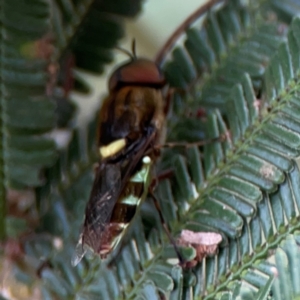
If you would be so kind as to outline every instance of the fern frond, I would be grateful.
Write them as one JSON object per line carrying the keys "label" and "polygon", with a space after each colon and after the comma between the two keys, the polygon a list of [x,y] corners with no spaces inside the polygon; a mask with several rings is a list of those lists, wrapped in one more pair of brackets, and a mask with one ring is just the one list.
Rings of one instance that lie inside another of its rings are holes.
{"label": "fern frond", "polygon": [[[123,33],[123,18],[135,15],[140,7],[140,0],[133,3],[124,2],[122,6],[117,7],[98,1],[49,1],[40,0],[33,3],[4,1],[1,5],[1,27],[2,33],[1,42],[1,89],[0,93],[1,101],[1,116],[0,176],[1,186],[0,190],[1,214],[0,237],[4,237],[5,227],[6,204],[7,188],[24,189],[28,187],[37,187],[45,184],[44,168],[52,166],[58,158],[58,149],[53,137],[53,130],[57,127],[72,126],[69,121],[73,117],[74,105],[70,104],[66,98],[74,86],[71,71],[77,61],[77,67],[86,68],[86,61],[89,60],[88,64],[100,72],[105,64],[111,59],[111,50]],[[85,81],[75,82],[75,89],[90,91]],[[88,46],[94,51],[95,55],[88,55],[86,50],[80,48]],[[58,75],[58,85],[64,85],[62,90],[54,86]],[[97,38],[93,35],[95,31],[102,36]],[[107,24],[112,31],[107,33]],[[58,73],[58,62],[62,67]],[[85,32],[84,36],[80,38],[81,32]],[[104,45],[103,38],[109,43]],[[77,75],[76,80],[83,78]]]}
{"label": "fern frond", "polygon": [[[55,144],[46,134],[54,126],[54,106],[52,102],[45,94],[48,78],[47,67],[50,63],[50,57],[47,53],[52,46],[48,36],[51,27],[49,23],[50,11],[49,3],[42,0],[37,2],[33,9],[13,2],[4,2],[2,9],[2,29],[5,33],[1,40],[1,62],[1,109],[2,155],[1,173],[4,177],[0,184],[12,187],[23,187],[29,185],[33,186],[42,185],[43,181],[39,174],[41,167],[50,166],[55,160]],[[9,13],[14,6],[13,14]],[[26,23],[26,26],[20,25]]]}
{"label": "fern frond", "polygon": [[300,294],[299,287],[299,271],[297,267],[296,267],[299,262],[299,232],[296,232],[295,235],[291,235],[287,237],[286,241],[282,242],[279,247],[276,251],[274,256],[270,257],[270,261],[275,258],[275,264],[277,271],[275,279],[271,291],[272,297],[271,299],[279,300],[288,299],[298,299]]}
{"label": "fern frond", "polygon": [[271,57],[281,43],[286,37],[286,28],[291,20],[291,17],[296,15],[299,8],[296,3],[294,13],[288,19],[280,17],[282,12],[290,3],[286,3],[276,10],[278,18],[271,19],[273,1],[269,0],[258,5],[254,3],[247,7],[239,1],[231,1],[221,9],[215,9],[208,13],[203,25],[200,29],[194,24],[187,28],[183,47],[176,47],[172,53],[172,60],[165,63],[165,70],[168,80],[172,86],[186,89],[191,88],[191,92],[196,95],[194,103],[188,103],[194,107],[204,106],[206,109],[212,107],[223,111],[224,101],[233,86],[238,83],[245,72],[249,74],[254,83],[256,95],[262,88],[262,77]]}
{"label": "fern frond", "polygon": [[49,36],[50,28],[50,9],[49,2],[41,0],[36,2],[34,8],[28,6],[24,3],[19,3],[15,1],[2,1],[1,6],[1,26],[0,53],[1,59],[0,68],[1,76],[0,99],[0,140],[0,204],[1,223],[0,227],[0,238],[5,237],[5,223],[7,187],[21,189],[27,186],[40,186],[45,182],[40,173],[41,168],[51,166],[56,159],[55,144],[48,134],[55,124],[54,114],[55,106],[45,93],[50,84],[48,69],[53,50],[53,46]]}
{"label": "fern frond", "polygon": [[[142,0],[128,1],[120,1],[116,0],[108,2],[99,0],[83,0],[81,1],[54,1],[53,6],[53,27],[57,37],[58,47],[56,54],[58,59],[62,57],[67,53],[71,53],[74,58],[77,68],[98,74],[102,73],[106,64],[112,62],[113,56],[112,49],[116,47],[117,43],[124,35],[124,28],[123,23],[125,17],[134,17],[141,9]],[[79,76],[75,76],[75,82],[74,87],[77,91],[84,92],[90,92],[88,83]]]}
{"label": "fern frond", "polygon": [[299,246],[298,241],[299,233],[297,232],[293,235],[288,235],[284,241],[280,243],[278,248],[273,255],[271,255],[267,261],[262,260],[252,266],[242,274],[238,280],[233,280],[228,285],[228,291],[217,294],[215,299],[242,299],[246,298],[255,300],[260,299],[274,299],[278,300],[289,299],[297,299],[299,296],[299,272],[297,267],[299,260]]}
{"label": "fern frond", "polygon": [[[181,201],[188,201],[189,207],[186,214],[179,211],[179,217],[176,221],[182,226],[197,231],[221,231],[228,245],[221,250],[219,255],[212,259],[207,259],[196,273],[205,275],[198,280],[200,284],[195,287],[195,295],[205,295],[208,290],[212,292],[218,281],[217,289],[224,287],[221,281],[232,276],[239,276],[235,270],[240,273],[244,267],[249,267],[248,260],[253,264],[258,257],[267,255],[267,248],[276,243],[288,233],[298,228],[296,222],[298,207],[298,188],[292,183],[299,178],[299,170],[293,161],[299,154],[299,127],[298,114],[291,111],[297,111],[299,95],[296,78],[294,74],[298,74],[299,65],[292,64],[293,56],[297,57],[299,50],[298,45],[293,48],[287,46],[292,43],[291,37],[297,40],[299,18],[292,22],[287,41],[281,44],[278,49],[278,53],[270,60],[270,64],[266,71],[265,84],[268,91],[265,102],[268,109],[259,116],[254,109],[256,100],[249,76],[242,76],[239,84],[232,88],[225,102],[227,107],[224,111],[225,118],[227,117],[233,143],[223,154],[221,145],[209,145],[209,152],[204,149],[204,157],[196,163],[191,161],[191,165],[203,165],[202,170],[197,177],[208,178],[203,182],[204,190],[198,189],[200,197],[191,202],[191,184],[188,191],[188,182],[196,182],[185,170],[184,181],[178,176],[177,182],[183,183],[180,187],[173,185],[174,204],[177,204],[179,197],[175,196],[181,193]],[[252,210],[248,208],[249,215],[242,214],[239,224],[236,219],[245,203],[252,206]],[[231,209],[235,210],[235,219],[232,218]],[[249,223],[244,217],[253,218]],[[287,64],[286,56],[291,58]],[[214,297],[214,292],[207,299]],[[275,228],[271,225],[275,221]],[[263,241],[267,239],[268,245]],[[227,198],[232,198],[230,203]],[[210,153],[207,157],[205,153]]]}

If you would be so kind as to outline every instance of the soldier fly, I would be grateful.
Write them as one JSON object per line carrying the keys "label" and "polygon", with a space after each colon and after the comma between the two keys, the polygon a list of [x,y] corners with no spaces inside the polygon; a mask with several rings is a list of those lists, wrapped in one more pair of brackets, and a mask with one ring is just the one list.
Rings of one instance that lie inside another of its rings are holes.
{"label": "soldier fly", "polygon": [[115,249],[124,235],[128,225],[133,218],[140,203],[146,196],[148,192],[150,167],[156,156],[155,146],[159,143],[164,123],[164,99],[162,90],[165,85],[165,79],[160,69],[153,61],[136,57],[135,44],[133,40],[132,49],[132,54],[124,50],[131,59],[116,69],[111,76],[108,84],[109,90],[109,95],[104,101],[99,114],[98,135],[97,139],[100,157],[100,161],[96,170],[96,174],[89,201],[86,207],[83,230],[76,249],[76,254],[72,262],[75,266],[84,256],[87,248],[90,248],[103,259]]}

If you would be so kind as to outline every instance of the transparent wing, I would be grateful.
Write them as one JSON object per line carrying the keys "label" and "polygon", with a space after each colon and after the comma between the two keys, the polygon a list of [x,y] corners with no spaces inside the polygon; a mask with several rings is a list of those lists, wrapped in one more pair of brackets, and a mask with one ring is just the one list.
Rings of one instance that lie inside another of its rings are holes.
{"label": "transparent wing", "polygon": [[90,247],[95,253],[98,253],[101,246],[101,240],[103,232],[110,221],[113,209],[129,179],[136,171],[138,166],[146,152],[152,148],[152,144],[155,138],[155,131],[150,129],[143,138],[128,147],[125,152],[121,154],[119,158],[114,157],[113,161],[106,160],[101,162],[97,171],[90,198],[86,207],[83,231],[76,248],[72,263],[74,265],[78,264],[86,252],[86,246]]}
{"label": "transparent wing", "polygon": [[81,234],[72,259],[72,265],[75,266],[81,261],[87,250],[87,246],[93,249],[93,251],[97,253],[101,243],[101,237],[103,232],[111,217],[112,211],[121,191],[121,168],[120,164],[112,164],[104,162],[98,167],[90,196],[90,198],[86,207],[84,225],[82,234]]}
{"label": "transparent wing", "polygon": [[83,243],[89,245],[97,254],[101,240],[101,236],[107,224],[109,223],[112,212],[115,205],[121,192],[122,187],[121,168],[120,163],[117,164],[103,163],[98,168],[96,176],[89,201],[86,208],[83,235]]}

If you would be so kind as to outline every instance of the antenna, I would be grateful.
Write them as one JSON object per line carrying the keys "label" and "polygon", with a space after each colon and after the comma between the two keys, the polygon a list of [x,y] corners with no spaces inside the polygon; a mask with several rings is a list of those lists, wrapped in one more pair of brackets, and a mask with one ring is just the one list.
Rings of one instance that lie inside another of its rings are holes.
{"label": "antenna", "polygon": [[134,38],[132,41],[132,52],[128,51],[128,50],[118,46],[115,48],[118,50],[130,57],[131,60],[133,61],[137,59],[136,52],[136,43]]}

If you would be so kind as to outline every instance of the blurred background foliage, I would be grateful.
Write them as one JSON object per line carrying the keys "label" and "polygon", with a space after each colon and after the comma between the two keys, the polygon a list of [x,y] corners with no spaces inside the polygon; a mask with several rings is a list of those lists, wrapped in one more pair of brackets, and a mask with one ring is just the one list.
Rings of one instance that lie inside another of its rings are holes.
{"label": "blurred background foliage", "polygon": [[[3,0],[0,4],[1,35],[0,60],[1,133],[0,154],[0,213],[1,258],[0,265],[1,299],[297,299],[299,295],[299,234],[300,204],[298,159],[300,150],[300,94],[299,89],[300,51],[300,0],[229,1],[210,1],[189,19],[157,59],[164,71],[171,87],[176,88],[168,121],[168,141],[196,141],[225,134],[228,138],[223,142],[185,149],[166,149],[156,167],[157,171],[173,167],[175,176],[160,183],[156,191],[165,218],[175,237],[184,229],[196,231],[217,232],[222,235],[222,243],[217,254],[209,257],[192,269],[183,269],[173,262],[176,256],[165,235],[156,212],[150,201],[145,201],[126,238],[127,244],[109,266],[95,257],[87,257],[76,267],[71,267],[71,260],[83,220],[85,205],[88,199],[93,178],[93,165],[97,158],[95,143],[96,114],[89,114],[82,122],[81,109],[88,104],[84,101],[96,90],[86,73],[101,74],[108,63],[112,62],[114,49],[124,35],[124,21],[140,13],[143,2],[136,0],[93,1],[89,0],[39,0],[31,1]],[[196,254],[194,248],[181,248],[187,261],[193,260]],[[79,109],[70,98],[82,103]]]}

